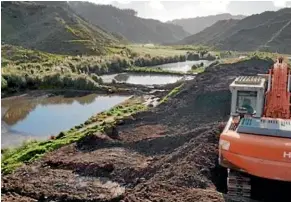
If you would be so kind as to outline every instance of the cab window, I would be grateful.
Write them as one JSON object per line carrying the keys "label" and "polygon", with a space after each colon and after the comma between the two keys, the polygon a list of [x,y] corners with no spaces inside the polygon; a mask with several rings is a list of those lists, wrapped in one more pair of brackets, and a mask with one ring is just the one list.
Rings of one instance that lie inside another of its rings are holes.
{"label": "cab window", "polygon": [[257,96],[257,92],[251,91],[238,91],[237,97],[238,95],[237,104],[237,108],[246,108],[247,112],[250,114],[255,114],[256,112]]}

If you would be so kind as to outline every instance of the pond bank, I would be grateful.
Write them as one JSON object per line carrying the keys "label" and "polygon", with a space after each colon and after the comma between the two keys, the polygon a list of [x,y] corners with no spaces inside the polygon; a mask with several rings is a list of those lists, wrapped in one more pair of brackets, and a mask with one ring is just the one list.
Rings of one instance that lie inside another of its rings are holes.
{"label": "pond bank", "polygon": [[67,130],[74,126],[86,121],[91,116],[97,113],[107,110],[129,98],[129,95],[100,95],[92,93],[78,93],[52,94],[54,93],[48,94],[44,93],[36,95],[34,91],[34,95],[28,94],[12,98],[1,100],[2,117],[1,127],[2,129],[2,147],[15,146],[20,145],[25,140],[44,140],[49,138],[50,136],[55,135],[62,131]]}
{"label": "pond bank", "polygon": [[105,132],[109,134],[114,133],[114,129],[115,125],[123,124],[124,122],[129,121],[133,119],[132,115],[148,109],[157,105],[164,96],[166,96],[169,91],[167,88],[167,90],[151,89],[148,94],[144,94],[140,96],[134,96],[117,105],[110,109],[94,115],[88,119],[83,123],[73,127],[69,130],[62,132],[55,136],[51,136],[49,140],[33,141],[25,143],[21,146],[14,149],[12,148],[2,150],[2,173],[8,173],[20,166],[25,162],[30,162],[41,157],[46,153],[54,150],[62,146],[75,142],[81,138],[89,134],[99,132]]}

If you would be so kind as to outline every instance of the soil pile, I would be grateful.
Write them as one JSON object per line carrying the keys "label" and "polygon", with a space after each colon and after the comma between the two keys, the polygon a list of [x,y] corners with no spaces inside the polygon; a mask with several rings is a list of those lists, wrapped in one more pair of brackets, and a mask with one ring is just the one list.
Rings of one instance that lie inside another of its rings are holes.
{"label": "soil pile", "polygon": [[125,201],[129,202],[138,201],[225,201],[225,196],[219,192],[225,192],[224,182],[226,173],[217,164],[217,150],[218,136],[220,132],[218,122],[227,120],[230,106],[230,94],[227,87],[237,75],[254,75],[258,73],[266,73],[273,61],[254,58],[250,60],[228,65],[219,65],[208,68],[205,73],[198,75],[194,81],[188,81],[180,93],[166,103],[158,106],[150,111],[137,114],[132,120],[127,120],[124,124],[116,126],[114,138],[104,134],[93,134],[73,144],[66,146],[48,154],[41,160],[31,165],[24,166],[13,174],[3,177],[2,193],[14,192],[21,195],[38,199],[44,197],[58,201],[64,200],[69,201]]}

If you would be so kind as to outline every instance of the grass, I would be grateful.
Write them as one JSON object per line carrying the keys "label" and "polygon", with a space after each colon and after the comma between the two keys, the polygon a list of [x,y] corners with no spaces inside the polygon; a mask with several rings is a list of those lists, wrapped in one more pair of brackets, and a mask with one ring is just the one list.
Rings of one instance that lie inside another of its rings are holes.
{"label": "grass", "polygon": [[141,98],[132,98],[119,105],[114,107],[109,110],[98,114],[88,119],[86,122],[75,127],[66,132],[62,132],[58,135],[46,141],[39,141],[25,142],[21,147],[9,149],[5,149],[2,153],[2,174],[7,174],[13,172],[17,168],[24,164],[24,163],[28,163],[40,158],[49,152],[57,149],[63,146],[77,141],[81,138],[89,134],[94,133],[98,131],[102,132],[106,128],[116,124],[116,121],[123,118],[134,114],[140,111],[146,110],[146,108],[141,102]]}
{"label": "grass", "polygon": [[213,47],[206,46],[200,45],[201,46],[197,45],[199,46],[195,45],[177,45],[172,47],[177,50],[197,51],[213,51],[216,49]]}
{"label": "grass", "polygon": [[138,44],[133,44],[128,46],[128,48],[132,51],[137,53],[142,56],[149,54],[149,55],[154,56],[159,56],[166,57],[178,55],[185,55],[187,51],[185,50],[178,50],[173,47],[167,46],[162,46],[158,45],[150,46]]}
{"label": "grass", "polygon": [[8,88],[7,91],[11,92],[15,92],[24,89],[64,89],[87,90],[102,90],[106,91],[109,90],[109,87],[101,85],[102,84],[102,80],[95,76],[90,77],[89,75],[83,74],[75,74],[71,73],[71,74],[66,73],[62,74],[58,73],[33,74],[25,74],[21,72],[16,73],[10,73],[2,74],[2,79],[3,77],[6,85],[1,86],[2,90]]}
{"label": "grass", "polygon": [[[231,64],[248,60],[256,58],[265,60],[266,59],[270,59],[274,61],[275,61],[280,54],[264,52],[242,52],[240,53],[236,53],[235,58],[233,54],[232,57],[226,58],[224,58],[220,60],[221,64]],[[240,57],[240,56],[244,56],[245,57]]]}
{"label": "grass", "polygon": [[169,92],[160,102],[160,103],[164,103],[168,101],[170,97],[172,97],[179,93],[184,84],[182,82],[182,84],[176,87]]}
{"label": "grass", "polygon": [[1,48],[2,63],[2,67],[4,67],[8,65],[18,65],[24,63],[40,63],[49,62],[53,64],[56,63],[60,62],[61,60],[65,58],[65,55],[61,55],[53,54],[35,50],[31,50],[23,48],[18,46],[6,45],[2,45]]}
{"label": "grass", "polygon": [[204,72],[206,68],[204,65],[203,67],[199,67],[196,69],[189,70],[187,73],[194,74],[196,74]]}
{"label": "grass", "polygon": [[[9,45],[2,45],[2,70],[1,68],[2,77],[7,81],[7,85],[3,85],[2,91],[12,92],[19,91],[23,89],[38,88],[49,88],[54,86],[54,84],[50,82],[47,86],[48,76],[52,80],[56,80],[58,85],[54,87],[62,88],[91,89],[103,83],[99,76],[100,75],[110,73],[119,73],[134,66],[151,66],[174,62],[185,61],[185,52],[177,51],[169,47],[160,47],[153,50],[159,53],[161,51],[166,52],[170,51],[172,54],[165,54],[165,56],[158,55],[150,51],[145,55],[140,49],[138,54],[131,49],[133,47],[137,47],[146,51],[152,48],[134,46],[118,46],[116,45],[111,47],[108,55],[104,56],[75,56],[51,54],[40,51],[25,49],[21,47]],[[89,85],[83,85],[85,79]],[[154,69],[145,71],[156,72]],[[142,69],[136,70],[137,72],[142,71]],[[156,70],[161,73],[161,70]],[[180,55],[182,52],[184,55]]]}

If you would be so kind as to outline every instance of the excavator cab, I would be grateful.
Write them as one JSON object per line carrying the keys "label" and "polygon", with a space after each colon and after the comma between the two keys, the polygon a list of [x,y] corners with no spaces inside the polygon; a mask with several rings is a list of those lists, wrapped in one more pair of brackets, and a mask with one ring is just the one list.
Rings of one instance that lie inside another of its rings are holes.
{"label": "excavator cab", "polygon": [[[231,93],[231,104],[230,117],[224,129],[220,135],[219,144],[219,164],[228,169],[227,186],[229,196],[250,198],[251,193],[251,188],[250,177],[254,176],[269,179],[291,182],[291,119],[286,110],[290,110],[290,83],[291,83],[289,71],[286,71],[284,64],[278,60],[268,75],[262,76],[239,76],[229,86]],[[285,117],[289,116],[289,118],[281,118],[277,116]],[[288,107],[285,102],[288,100]]]}
{"label": "excavator cab", "polygon": [[261,117],[263,109],[264,101],[264,93],[266,88],[265,79],[263,78],[252,76],[242,76],[237,78],[236,78],[234,82],[230,85],[230,90],[232,94],[232,98],[231,115],[237,115],[236,111],[240,108],[246,108],[248,114],[252,114],[256,117]]}

